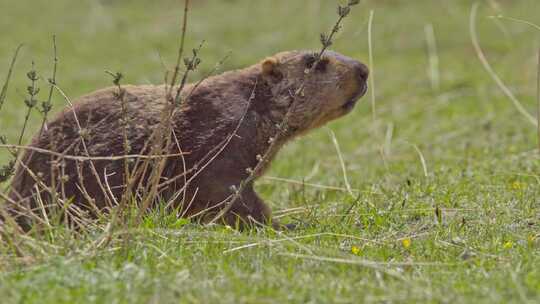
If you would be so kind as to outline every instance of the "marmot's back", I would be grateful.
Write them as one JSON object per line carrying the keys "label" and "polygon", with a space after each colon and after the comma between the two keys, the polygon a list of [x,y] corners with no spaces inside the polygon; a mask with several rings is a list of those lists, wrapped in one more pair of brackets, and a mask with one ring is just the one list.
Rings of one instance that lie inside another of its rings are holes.
{"label": "marmot's back", "polygon": [[[79,156],[86,157],[88,153],[92,157],[100,157],[119,156],[124,154],[123,121],[124,116],[129,118],[127,133],[131,150],[129,154],[139,154],[152,131],[159,121],[159,114],[165,103],[165,95],[164,86],[130,86],[122,86],[125,91],[124,99],[127,106],[127,114],[123,115],[121,104],[117,97],[118,89],[114,87],[103,89],[82,97],[76,102],[73,108],[66,108],[47,124],[47,130],[40,131],[33,139],[29,146],[70,156]],[[76,199],[81,199],[81,193],[73,183],[81,170],[90,170],[88,162],[76,162],[71,157],[61,161],[60,157],[47,153],[27,149],[19,162],[25,165],[18,165],[11,186],[11,191],[9,197],[16,202],[28,202],[26,207],[33,208],[37,207],[33,199],[27,199],[36,193],[35,184],[39,187],[50,186],[56,182],[51,181],[51,175],[58,175],[56,183],[58,185],[62,174],[65,184],[69,186],[61,190],[65,192],[66,197],[72,196]],[[119,161],[110,162],[99,160],[93,160],[94,164],[98,170],[107,168],[111,172],[115,172],[121,165]],[[88,178],[86,187],[91,188],[96,185]],[[47,193],[43,193],[46,197],[41,198],[46,201]],[[96,194],[95,199],[99,200],[100,196]],[[117,179],[111,176],[111,181]]]}

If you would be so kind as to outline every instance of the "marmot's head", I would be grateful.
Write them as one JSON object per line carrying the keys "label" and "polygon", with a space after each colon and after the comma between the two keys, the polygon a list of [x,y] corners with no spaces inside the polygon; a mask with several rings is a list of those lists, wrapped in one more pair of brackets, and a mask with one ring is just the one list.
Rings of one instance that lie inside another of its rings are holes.
{"label": "marmot's head", "polygon": [[291,51],[277,54],[262,61],[261,70],[263,80],[270,85],[276,108],[272,112],[273,119],[281,119],[285,113],[289,112],[288,125],[294,134],[298,134],[320,126],[327,122],[340,117],[350,112],[359,98],[363,96],[367,90],[368,68],[360,62],[332,51],[326,51],[320,60],[316,60],[316,53],[308,51]]}

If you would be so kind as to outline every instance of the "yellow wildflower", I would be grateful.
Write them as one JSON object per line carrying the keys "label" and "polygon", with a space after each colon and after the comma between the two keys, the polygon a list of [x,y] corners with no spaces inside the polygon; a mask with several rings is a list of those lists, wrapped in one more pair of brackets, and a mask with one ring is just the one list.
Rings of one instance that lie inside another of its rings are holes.
{"label": "yellow wildflower", "polygon": [[361,248],[357,246],[352,246],[351,249],[351,253],[355,255],[359,255],[361,251]]}
{"label": "yellow wildflower", "polygon": [[532,234],[530,234],[527,239],[527,242],[530,247],[534,246],[535,240],[536,240],[536,236]]}
{"label": "yellow wildflower", "polygon": [[412,242],[410,238],[406,238],[402,240],[402,244],[405,249],[407,249],[411,246],[411,242]]}
{"label": "yellow wildflower", "polygon": [[511,183],[511,189],[514,190],[521,190],[525,188],[526,184],[524,183],[522,183],[518,181],[515,181]]}
{"label": "yellow wildflower", "polygon": [[511,249],[513,247],[513,243],[512,241],[508,241],[504,243],[503,246],[504,249]]}

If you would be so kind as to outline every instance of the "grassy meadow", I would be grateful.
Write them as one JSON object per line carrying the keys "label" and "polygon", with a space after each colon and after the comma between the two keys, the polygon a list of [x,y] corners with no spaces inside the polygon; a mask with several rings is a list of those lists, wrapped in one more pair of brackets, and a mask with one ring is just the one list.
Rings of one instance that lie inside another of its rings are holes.
{"label": "grassy meadow", "polygon": [[[353,8],[331,49],[369,63],[368,20],[373,10],[372,47],[374,85],[352,113],[288,145],[280,152],[267,175],[259,180],[256,187],[281,221],[299,225],[294,231],[278,232],[268,229],[240,232],[221,226],[201,226],[158,213],[149,215],[133,234],[130,242],[116,241],[101,250],[90,246],[100,233],[92,230],[77,237],[60,231],[27,239],[29,256],[17,257],[4,242],[0,244],[0,303],[402,303],[540,303],[540,170],[536,126],[520,114],[482,66],[471,40],[470,17],[473,1],[410,1],[368,0]],[[16,144],[25,117],[26,75],[33,61],[41,77],[39,101],[46,99],[53,62],[52,34],[56,35],[59,61],[57,83],[72,99],[113,83],[106,70],[123,72],[125,84],[162,84],[166,67],[175,65],[183,1],[69,0],[0,0],[0,82],[5,79],[15,47],[24,43],[0,115],[0,134]],[[269,55],[288,49],[320,49],[319,33],[328,31],[336,20],[336,1],[295,1],[203,0],[194,2],[189,15],[187,46],[191,48],[206,40],[200,55],[204,61],[189,81],[200,79],[222,58],[231,52],[221,71],[248,66]],[[540,2],[536,0],[480,0],[475,24],[479,43],[494,71],[534,118],[536,114],[537,53],[540,45],[540,29],[508,18],[516,18],[540,24]],[[40,116],[34,111],[23,143],[27,143],[40,126]],[[55,93],[53,113],[66,106],[65,100]],[[0,166],[10,161],[8,152],[0,149]]]}

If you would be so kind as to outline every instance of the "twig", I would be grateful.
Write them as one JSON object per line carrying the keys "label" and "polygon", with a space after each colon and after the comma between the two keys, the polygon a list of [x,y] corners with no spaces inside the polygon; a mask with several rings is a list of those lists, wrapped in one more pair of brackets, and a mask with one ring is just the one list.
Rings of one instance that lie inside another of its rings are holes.
{"label": "twig", "polygon": [[67,159],[80,161],[105,160],[113,161],[133,158],[142,159],[152,159],[169,158],[189,154],[189,152],[178,153],[170,154],[154,155],[132,154],[116,156],[82,156],[70,155],[57,152],[32,146],[28,146],[9,144],[0,144],[0,148],[13,149],[19,149],[35,151],[36,152],[56,156]]}
{"label": "twig", "polygon": [[41,216],[42,216],[47,228],[51,229],[51,225],[49,219],[49,218],[47,215],[45,204],[43,202],[40,192],[38,184],[35,184],[34,187],[36,190],[36,200],[38,203],[38,207],[40,212],[41,210]]}
{"label": "twig", "polygon": [[[185,201],[187,190],[187,174],[185,174],[187,171],[187,166],[186,161],[184,156],[182,155],[180,158],[181,160],[183,176],[183,180],[184,186],[182,192],[181,190],[182,195],[182,199],[180,200],[180,204],[181,208],[183,208]],[[174,129],[173,127],[172,131],[172,135],[174,139],[175,145],[176,143],[176,148],[182,153],[183,151],[178,140],[178,138]]]}
{"label": "twig", "polygon": [[6,97],[7,95],[7,90],[9,86],[9,82],[11,78],[12,73],[20,50],[24,44],[20,44],[16,49],[11,61],[6,78],[4,84],[0,93],[0,112],[1,110],[3,105]]}
{"label": "twig", "polygon": [[[276,153],[285,137],[289,134],[290,130],[288,125],[289,117],[296,101],[302,96],[306,79],[315,71],[317,65],[323,58],[324,53],[328,47],[332,45],[334,35],[340,30],[342,21],[351,12],[351,7],[358,4],[360,0],[349,0],[347,6],[338,6],[338,13],[339,17],[333,27],[329,35],[323,34],[320,35],[320,41],[322,45],[321,49],[317,54],[314,62],[310,69],[306,71],[304,80],[300,86],[294,91],[293,100],[282,121],[277,126],[276,134],[268,139],[269,146],[263,155],[257,155],[257,163],[255,168],[246,168],[246,171],[249,172],[248,176],[240,182],[239,186],[233,185],[232,189],[233,193],[232,198],[225,203],[225,207],[209,222],[213,223],[224,216],[231,208],[236,201],[241,197],[243,191],[259,174],[266,166],[272,156]],[[249,99],[254,99],[255,89]]]}
{"label": "twig", "polygon": [[35,65],[32,60],[32,68],[27,74],[27,78],[31,81],[31,85],[27,88],[27,92],[29,96],[28,98],[24,100],[25,104],[27,107],[27,111],[25,116],[24,121],[19,137],[18,141],[18,145],[21,145],[23,137],[24,136],[29,119],[32,109],[36,106],[37,102],[36,96],[39,92],[39,89],[36,84],[39,78],[35,69]]}
{"label": "twig", "polygon": [[[20,227],[15,221],[11,215],[7,212],[5,208],[5,204],[6,202],[12,205],[17,205],[17,203],[10,198],[1,191],[0,192],[0,198],[5,202],[0,202],[0,214],[5,222],[11,226],[14,230],[14,234],[16,237],[22,233]],[[0,227],[0,231],[3,231],[2,227]]]}
{"label": "twig", "polygon": [[[70,99],[61,88],[54,84],[54,88],[59,92],[67,103],[68,103],[74,118],[74,120],[77,126],[78,132],[80,133],[80,137],[83,148],[83,151],[87,157],[91,157],[87,146],[86,141],[83,135],[83,130],[75,110],[73,104]],[[109,197],[107,192],[101,180],[94,163],[91,159],[90,161],[90,168],[95,179],[102,192],[107,203],[110,205],[111,198]]]}
{"label": "twig", "polygon": [[198,58],[198,54],[204,44],[205,41],[203,40],[196,49],[193,49],[193,54],[191,58],[191,59],[184,58],[184,62],[186,67],[186,71],[183,74],[180,84],[176,90],[176,94],[173,101],[174,104],[177,108],[180,104],[181,100],[181,93],[187,82],[187,79],[189,75],[189,72],[194,70],[198,65],[200,63],[200,59]]}
{"label": "twig", "polygon": [[[127,103],[125,99],[125,91],[122,87],[120,82],[123,76],[120,72],[114,73],[107,71],[105,72],[113,77],[113,83],[117,88],[118,91],[114,94],[116,100],[120,102],[122,115],[121,119],[123,142],[124,155],[128,155],[131,149],[128,137],[129,122],[128,109]],[[124,158],[124,181],[127,185],[128,181],[127,180],[129,176],[129,165],[128,158]]]}
{"label": "twig", "polygon": [[41,112],[43,115],[42,122],[40,130],[40,136],[46,127],[48,115],[52,107],[52,98],[54,87],[56,84],[56,78],[58,62],[59,61],[57,53],[56,35],[53,35],[53,44],[54,54],[53,63],[54,61],[53,68],[52,77],[48,80],[50,85],[49,93],[48,98],[45,102],[42,102],[42,107]]}
{"label": "twig", "polygon": [[346,6],[338,6],[338,13],[339,17],[334,25],[331,30],[330,34],[326,35],[327,34],[321,34],[321,39],[322,47],[317,56],[316,55],[316,60],[320,60],[322,58],[323,54],[327,49],[329,47],[333,44],[333,39],[335,34],[340,30],[342,21],[350,12],[350,8],[351,4],[350,3]]}
{"label": "twig", "polygon": [[360,200],[361,196],[361,192],[359,192],[354,200],[350,205],[349,207],[346,211],[342,216],[340,222],[343,223],[346,218],[358,203]]}
{"label": "twig", "polygon": [[[260,171],[263,165],[263,161],[264,157],[262,157],[261,160],[253,170],[250,170],[250,174],[242,181],[238,187],[234,192],[231,199],[225,202],[226,207],[221,210],[209,223],[213,223],[225,215],[230,209],[236,200],[240,197],[241,193],[247,184],[249,184],[255,177],[255,171]],[[254,86],[251,93],[245,108],[244,112],[231,136],[229,136],[227,143],[235,136],[243,121],[248,111],[252,101],[255,97],[255,93],[258,83],[259,82],[255,82]],[[267,157],[270,152],[271,144],[265,155]],[[224,146],[220,151],[225,148],[226,144]]]}
{"label": "twig", "polygon": [[[168,151],[173,147],[174,143],[172,140],[172,120],[177,110],[182,104],[181,94],[185,86],[190,71],[194,71],[201,61],[198,54],[204,42],[201,43],[198,48],[193,49],[193,54],[191,58],[184,58],[185,70],[180,84],[176,89],[176,94],[174,99],[171,94],[177,78],[180,67],[180,61],[183,53],[188,11],[190,1],[186,0],[184,8],[184,20],[182,29],[181,42],[178,53],[177,63],[175,67],[175,72],[172,78],[170,87],[166,97],[169,102],[165,104],[160,117],[161,122],[151,135],[147,142],[154,140],[150,155],[160,155],[164,151]],[[135,225],[140,222],[144,213],[158,194],[160,182],[166,164],[166,160],[162,159],[156,164],[152,164],[150,174],[140,208],[135,220]],[[140,174],[144,177],[146,171],[151,164],[147,161],[143,163],[142,168],[137,168],[137,163],[133,171],[135,176]],[[145,179],[141,177],[140,182]]]}
{"label": "twig", "polygon": [[[129,158],[124,158],[123,166],[124,164],[123,182],[126,186],[119,203],[109,184],[106,172],[104,172],[104,181],[109,194],[117,207],[115,208],[112,216],[106,227],[104,237],[98,242],[97,246],[107,245],[110,241],[117,221],[123,214],[125,207],[132,197],[132,185],[129,164]],[[121,119],[122,129],[124,155],[128,155],[131,149],[128,137],[129,121],[129,116],[127,103],[125,99],[125,91],[121,85],[122,74],[118,72],[114,73],[107,71],[105,71],[113,77],[113,83],[117,88],[118,91],[114,94],[115,99],[120,102],[122,115]],[[127,247],[130,239],[128,236],[125,240],[125,247]]]}
{"label": "twig", "polygon": [[172,95],[171,95],[173,87],[176,85],[177,78],[179,74],[181,62],[183,55],[185,39],[187,26],[187,22],[189,7],[189,0],[184,0],[184,10],[182,27],[181,31],[180,44],[178,51],[177,59],[172,78],[171,77],[170,87],[167,93],[167,98],[172,98]]}
{"label": "twig", "polygon": [[189,99],[192,95],[202,83],[205,80],[216,72],[229,58],[231,54],[231,52],[227,53],[222,59],[215,64],[212,70],[211,70],[200,79],[196,84],[192,86],[192,88],[186,97],[186,100],[190,100]]}

